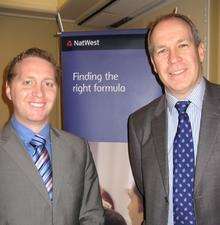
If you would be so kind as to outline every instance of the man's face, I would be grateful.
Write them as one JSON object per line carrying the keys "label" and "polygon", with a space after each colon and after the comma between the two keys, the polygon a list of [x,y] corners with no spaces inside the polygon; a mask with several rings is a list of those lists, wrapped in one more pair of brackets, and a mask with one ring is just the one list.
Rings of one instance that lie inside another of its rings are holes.
{"label": "man's face", "polygon": [[151,41],[153,49],[151,60],[155,70],[159,76],[165,87],[168,90],[179,99],[182,99],[188,95],[201,78],[201,63],[203,62],[205,53],[203,44],[201,42],[198,47],[195,44],[191,30],[188,24],[180,19],[176,18],[172,18],[160,22],[155,28],[153,32],[151,37]]}
{"label": "man's face", "polygon": [[35,132],[37,132],[48,122],[49,116],[55,101],[57,92],[57,85],[55,79],[55,71],[53,67],[50,63],[45,60],[38,57],[27,57],[17,64],[14,69],[15,75],[10,84],[6,84],[6,94],[8,98],[12,101],[14,109],[14,114],[17,120]]}

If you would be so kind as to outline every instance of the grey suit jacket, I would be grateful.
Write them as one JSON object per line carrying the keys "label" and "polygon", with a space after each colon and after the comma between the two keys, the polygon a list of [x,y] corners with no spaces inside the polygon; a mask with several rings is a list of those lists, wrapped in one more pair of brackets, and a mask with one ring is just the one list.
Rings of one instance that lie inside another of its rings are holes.
{"label": "grey suit jacket", "polygon": [[53,205],[49,200],[48,195],[35,166],[33,165],[32,160],[21,144],[10,124],[6,124],[0,135],[0,225],[76,225],[80,224],[85,225],[99,225],[103,224],[103,210],[101,204],[97,174],[93,160],[87,143],[81,139],[77,137],[60,130],[54,129],[51,130],[51,135],[53,151],[52,157],[53,177]]}
{"label": "grey suit jacket", "polygon": [[[129,149],[130,161],[134,177],[137,185],[145,200],[145,225],[167,225],[168,217],[168,205],[169,187],[167,146],[166,101],[164,95],[146,106],[142,108],[130,116],[129,121]],[[196,162],[195,189],[195,208],[197,225],[216,225],[220,224],[220,215],[219,211],[220,207],[220,131],[220,86],[212,84],[206,80],[206,89],[203,104],[199,138],[198,150]]]}

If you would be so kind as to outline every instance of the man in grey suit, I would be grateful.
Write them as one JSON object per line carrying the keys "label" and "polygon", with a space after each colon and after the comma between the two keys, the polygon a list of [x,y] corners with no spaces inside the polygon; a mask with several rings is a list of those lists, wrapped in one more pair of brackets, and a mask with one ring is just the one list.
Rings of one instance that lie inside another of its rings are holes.
{"label": "man in grey suit", "polygon": [[23,52],[13,59],[9,66],[6,81],[6,95],[11,102],[13,107],[13,114],[10,120],[5,126],[0,134],[0,225],[76,225],[80,224],[87,225],[100,225],[104,223],[103,216],[103,211],[101,203],[97,173],[95,167],[94,162],[89,149],[88,143],[78,137],[57,129],[51,127],[49,123],[49,115],[56,99],[59,75],[55,61],[46,51],[36,48],[32,48]]}
{"label": "man in grey suit", "polygon": [[144,197],[145,217],[145,225],[180,225],[184,224],[191,225],[215,225],[220,224],[220,143],[219,139],[220,131],[220,87],[207,81],[202,75],[202,64],[205,54],[204,46],[199,37],[196,27],[188,17],[178,14],[169,14],[163,16],[154,22],[150,28],[148,36],[148,49],[153,67],[165,87],[165,94],[132,114],[129,119],[129,150],[131,166],[137,186]]}

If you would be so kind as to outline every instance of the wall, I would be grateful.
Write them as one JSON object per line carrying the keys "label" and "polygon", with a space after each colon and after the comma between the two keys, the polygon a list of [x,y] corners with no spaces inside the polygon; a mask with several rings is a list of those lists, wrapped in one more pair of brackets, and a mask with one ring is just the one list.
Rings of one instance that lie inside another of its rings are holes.
{"label": "wall", "polygon": [[[5,15],[0,15],[0,26],[1,30],[0,41],[0,73],[2,77],[6,66],[12,58],[22,51],[28,48],[33,47],[38,47],[47,50],[52,53],[55,58],[59,61],[59,37],[56,36],[57,32],[57,25],[55,20],[50,20],[35,18],[28,18],[15,16]],[[52,124],[56,127],[61,127],[60,106],[60,95],[58,95],[54,109],[51,115],[51,120]],[[2,94],[2,88],[1,89],[1,95],[3,95],[3,100],[1,97],[0,100],[1,113],[0,120],[0,128],[9,118],[9,109],[5,101],[4,90]],[[66,31],[78,30],[80,28],[72,23],[64,23],[64,27]],[[3,83],[3,77],[0,80],[0,86],[2,87]]]}
{"label": "wall", "polygon": [[[208,41],[207,43],[208,37],[208,21],[209,3],[208,5],[209,0],[197,0],[192,3],[192,0],[178,0],[174,1],[170,1],[164,6],[143,14],[137,18],[136,18],[129,23],[122,27],[125,28],[146,28],[149,24],[149,23],[153,21],[161,15],[173,12],[176,6],[178,9],[178,13],[187,15],[196,25],[199,31],[201,37],[204,42],[205,42],[206,48],[208,48]],[[204,73],[208,78],[208,73],[207,62],[208,58],[206,58],[203,67]]]}
{"label": "wall", "polygon": [[0,7],[14,9],[27,10],[31,11],[32,10],[40,12],[55,13],[56,13],[58,3],[57,0],[39,0],[35,1],[25,0],[1,0],[0,3]]}
{"label": "wall", "polygon": [[211,0],[210,3],[210,12],[209,29],[210,37],[209,41],[210,45],[209,52],[209,67],[210,81],[220,84],[220,63],[219,65],[220,57],[220,16],[219,12],[220,8],[220,1],[218,0]]}
{"label": "wall", "polygon": [[160,15],[167,13],[172,12],[175,7],[178,7],[178,12],[184,14],[188,16],[194,21],[197,26],[200,33],[201,37],[205,44],[206,48],[206,58],[203,67],[203,72],[206,77],[211,81],[215,83],[220,83],[220,63],[219,65],[220,57],[220,13],[219,15],[220,7],[220,0],[197,0],[193,2],[193,4],[191,0],[176,0],[169,3],[163,8],[159,8],[149,13],[146,13],[142,15],[123,26],[123,28],[146,28],[150,22]]}

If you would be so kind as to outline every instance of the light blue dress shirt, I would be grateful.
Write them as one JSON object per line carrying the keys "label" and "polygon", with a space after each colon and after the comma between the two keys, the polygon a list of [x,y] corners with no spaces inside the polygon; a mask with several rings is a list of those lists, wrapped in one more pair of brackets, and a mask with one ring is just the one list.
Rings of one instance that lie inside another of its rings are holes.
{"label": "light blue dress shirt", "polygon": [[[16,119],[14,115],[13,115],[11,119],[11,124],[14,129],[16,133],[16,134],[21,141],[24,146],[25,150],[26,150],[32,159],[33,152],[35,151],[33,147],[29,144],[31,140],[35,135],[35,133],[31,130],[22,124]],[[45,138],[46,140],[46,147],[50,157],[51,159],[52,150],[51,146],[50,131],[50,125],[48,124],[47,123],[39,133],[39,135]]]}
{"label": "light blue dress shirt", "polygon": [[[176,102],[179,101],[176,97],[166,90],[165,89],[167,104],[168,133],[167,131],[168,138],[167,136],[168,143],[167,141],[168,147],[168,155],[169,177],[169,208],[168,221],[168,225],[173,225],[173,143],[175,136],[177,128],[178,122],[178,112],[175,107]],[[203,100],[205,89],[205,81],[203,77],[201,80],[195,87],[188,97],[181,100],[188,100],[191,102],[187,109],[187,111],[191,123],[194,148],[195,164],[196,162],[197,150],[199,138],[200,123],[201,119],[201,115]]]}

